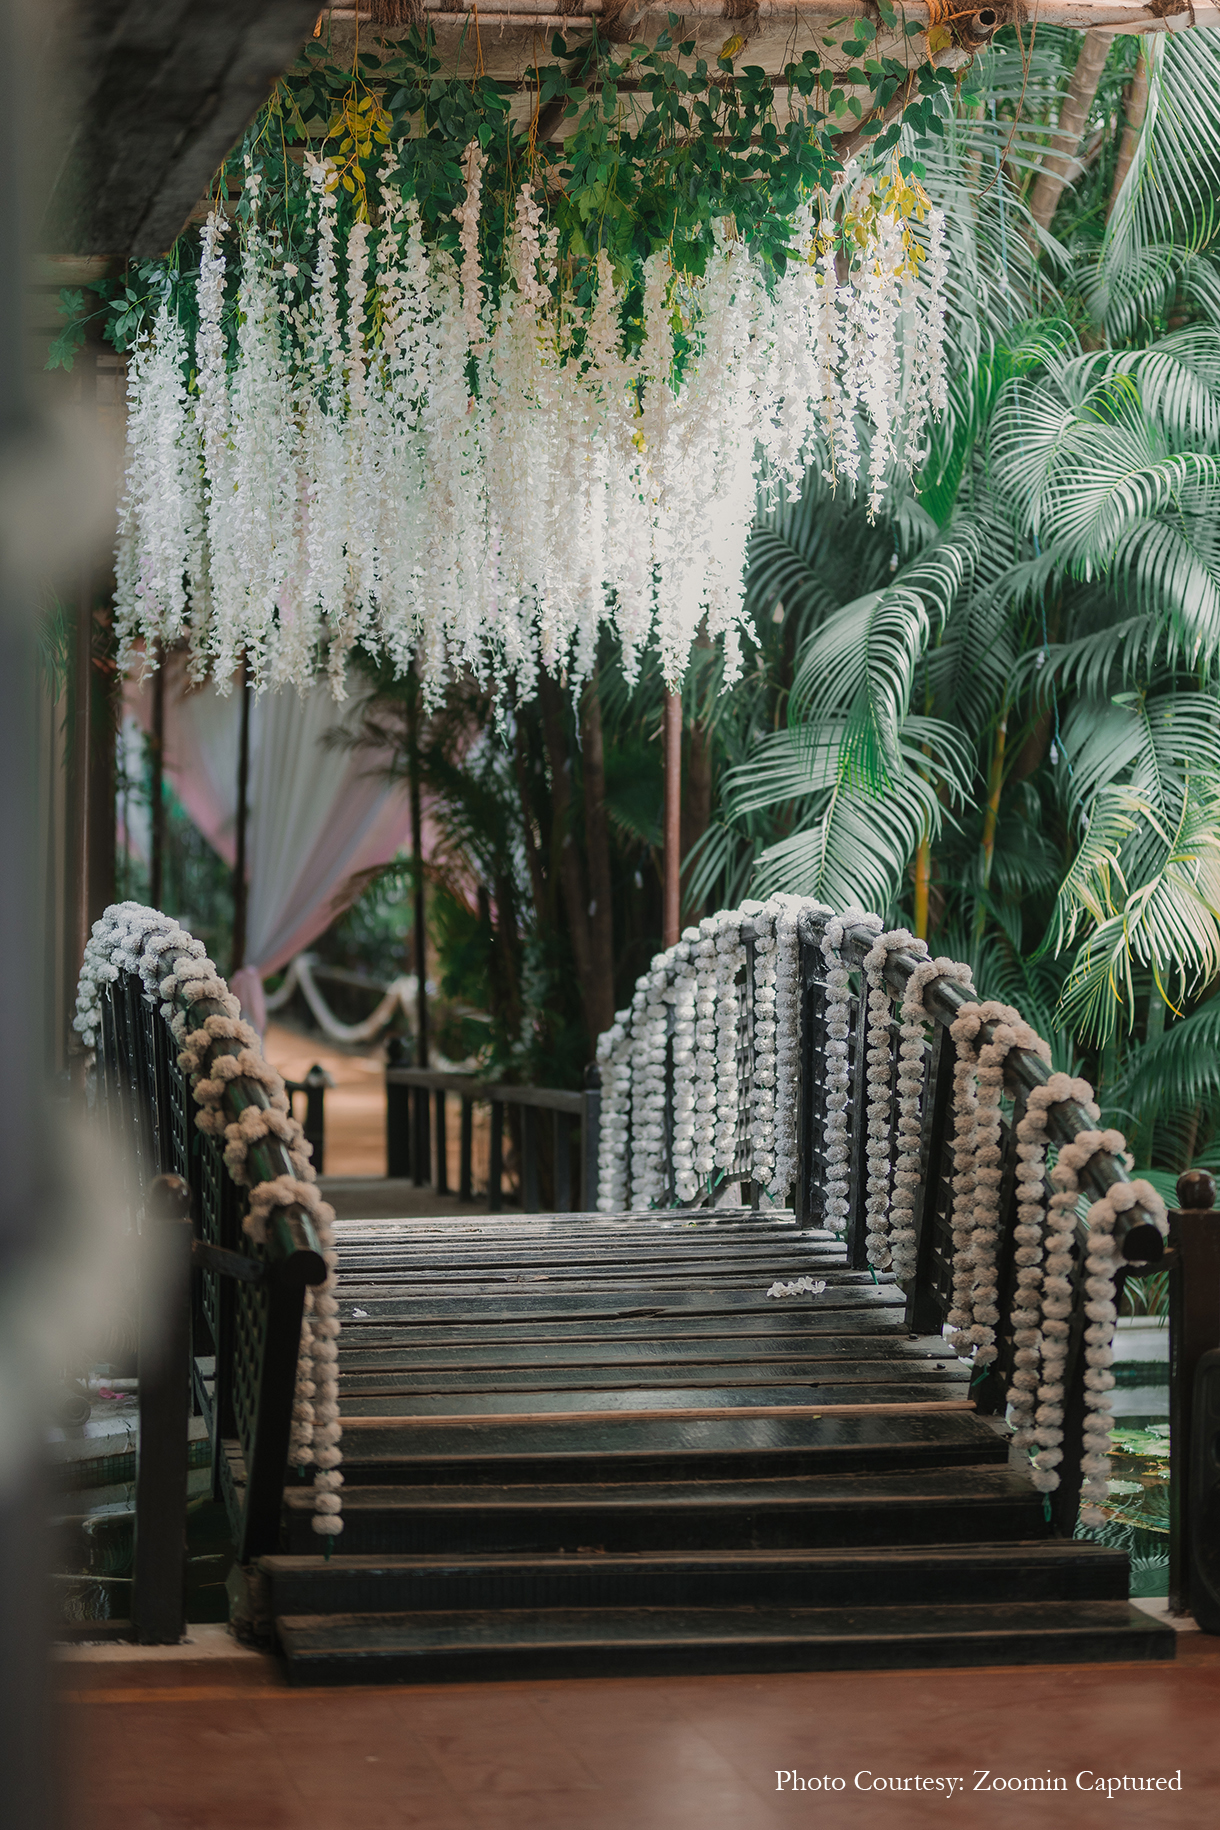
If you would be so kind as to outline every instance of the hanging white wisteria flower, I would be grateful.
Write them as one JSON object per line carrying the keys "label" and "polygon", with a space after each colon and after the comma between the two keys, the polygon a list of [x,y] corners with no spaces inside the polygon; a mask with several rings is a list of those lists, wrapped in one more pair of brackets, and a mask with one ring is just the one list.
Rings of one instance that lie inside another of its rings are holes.
{"label": "hanging white wisteria flower", "polygon": [[[306,274],[260,223],[258,173],[246,172],[247,217],[239,236],[214,214],[203,231],[193,348],[178,315],[189,280],[171,289],[129,367],[129,460],[118,553],[117,623],[123,651],[190,636],[193,672],[227,681],[244,655],[257,685],[306,682],[327,668],[339,694],[347,652],[359,642],[400,670],[413,662],[432,701],[457,670],[528,691],[540,664],[576,685],[591,671],[602,626],[617,633],[630,678],[649,639],[657,642],[667,683],[678,684],[699,626],[723,644],[727,683],[740,675],[745,555],[760,485],[795,491],[812,456],[854,484],[862,461],[858,424],[867,421],[869,510],[880,508],[887,474],[918,463],[928,416],[944,404],[943,220],[899,178],[882,188],[848,171],[832,197],[798,211],[783,272],[770,271],[723,219],[708,227],[704,272],[692,275],[658,251],[643,263],[642,304],[627,311],[632,281],[600,253],[580,294],[560,272],[554,236],[530,182],[519,189],[497,286],[481,257],[484,157],[475,143],[464,159],[466,193],[445,239],[424,241],[417,203],[387,186],[376,229],[362,217],[340,230],[334,164],[308,155],[313,252]],[[836,276],[834,210],[841,205],[854,248],[850,280]],[[236,269],[236,330],[225,332],[226,283]],[[910,227],[913,210],[926,217],[926,252]]]}

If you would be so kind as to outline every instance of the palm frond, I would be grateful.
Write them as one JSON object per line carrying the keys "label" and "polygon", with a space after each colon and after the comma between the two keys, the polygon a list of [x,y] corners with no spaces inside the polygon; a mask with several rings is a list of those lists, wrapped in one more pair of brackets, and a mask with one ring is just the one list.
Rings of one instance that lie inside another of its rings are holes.
{"label": "palm frond", "polygon": [[1094,306],[1114,330],[1129,323],[1132,303],[1141,307],[1149,283],[1148,252],[1174,246],[1195,252],[1211,243],[1220,225],[1216,204],[1220,194],[1220,30],[1202,27],[1188,32],[1159,34],[1143,40],[1149,75],[1148,106],[1136,150],[1108,224],[1098,264],[1098,295]]}

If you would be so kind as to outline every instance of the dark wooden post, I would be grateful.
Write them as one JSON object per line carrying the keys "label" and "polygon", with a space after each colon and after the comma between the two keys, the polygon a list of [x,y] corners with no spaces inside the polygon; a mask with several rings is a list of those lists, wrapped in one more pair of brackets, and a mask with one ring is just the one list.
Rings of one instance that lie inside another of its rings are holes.
{"label": "dark wooden post", "polygon": [[150,768],[150,858],[149,903],[155,909],[161,910],[163,897],[164,845],[164,741],[166,656],[162,645],[157,643],[154,656],[155,670],[152,676],[152,726],[149,744]]}
{"label": "dark wooden post", "polygon": [[[410,1089],[387,1078],[386,1089],[386,1175],[392,1178],[409,1178],[411,1173],[411,1112]],[[409,1049],[406,1038],[392,1034],[387,1041],[387,1069],[408,1066]]]}
{"label": "dark wooden post", "polygon": [[556,1212],[570,1211],[572,1207],[570,1149],[571,1130],[569,1114],[555,1110],[553,1117],[554,1208]]}
{"label": "dark wooden post", "polygon": [[[304,1305],[305,1284],[314,1266],[292,1259],[271,1265],[266,1275],[267,1301],[253,1445],[248,1457],[245,1507],[238,1547],[238,1561],[243,1565],[278,1549],[283,1492],[290,1443],[293,1399]],[[310,1254],[298,1253],[297,1260],[308,1261]]]}
{"label": "dark wooden post", "polygon": [[601,1097],[602,1081],[600,1067],[596,1062],[586,1066],[582,1104],[580,1145],[581,1159],[581,1184],[580,1199],[582,1211],[589,1213],[595,1212],[597,1207],[599,1176]]}
{"label": "dark wooden post", "polygon": [[665,693],[663,730],[664,776],[663,946],[667,948],[677,943],[680,937],[681,794],[682,695],[680,691]]}
{"label": "dark wooden post", "polygon": [[408,710],[409,732],[409,784],[412,826],[413,882],[413,959],[417,985],[417,1040],[416,1065],[425,1069],[429,1064],[429,1039],[426,979],[426,911],[424,877],[422,818],[422,799],[419,758],[418,703],[412,698]]}
{"label": "dark wooden post", "polygon": [[306,1090],[306,1110],[303,1128],[305,1138],[312,1146],[312,1164],[316,1174],[324,1174],[325,1146],[325,1089],[328,1084],[334,1084],[326,1070],[315,1062],[308,1072],[303,1083]]}
{"label": "dark wooden post", "polygon": [[473,1100],[463,1094],[461,1101],[459,1176],[459,1197],[468,1202],[473,1198],[472,1159],[473,1155]]}
{"label": "dark wooden post", "polygon": [[414,1185],[418,1187],[426,1186],[431,1181],[430,1146],[429,1089],[425,1086],[413,1087],[414,1114],[412,1160]]}
{"label": "dark wooden post", "polygon": [[135,1639],[142,1644],[179,1643],[185,1627],[186,1524],[190,1390],[190,1346],[191,1194],[187,1185],[179,1176],[167,1175],[154,1179],[146,1203],[139,1280],[139,1435],[137,1464],[134,1575],[131,1616]]}
{"label": "dark wooden post", "polygon": [[437,1087],[435,1091],[435,1151],[436,1157],[435,1186],[438,1193],[444,1194],[448,1192],[447,1133],[446,1122],[446,1097],[443,1088]]}
{"label": "dark wooden post", "polygon": [[491,1104],[488,1203],[490,1212],[499,1212],[502,1207],[503,1137],[504,1107],[502,1102],[492,1100]]}
{"label": "dark wooden post", "polygon": [[248,662],[243,660],[241,690],[241,715],[239,745],[235,841],[236,851],[233,878],[233,909],[232,972],[236,973],[245,963],[247,936],[248,893],[247,846],[250,713],[250,691]]}
{"label": "dark wooden post", "polygon": [[[1174,1614],[1194,1613],[1208,1631],[1220,1631],[1220,1480],[1215,1477],[1215,1444],[1202,1441],[1196,1414],[1197,1386],[1204,1357],[1220,1346],[1220,1214],[1215,1211],[1216,1183],[1207,1172],[1189,1171],[1177,1180],[1179,1208],[1169,1213],[1169,1274],[1170,1423],[1171,1443],[1169,1609]],[[1207,1394],[1214,1383],[1209,1368],[1204,1368]],[[1206,1491],[1208,1473],[1212,1473],[1211,1494]]]}
{"label": "dark wooden post", "polygon": [[522,1161],[521,1184],[522,1210],[527,1213],[536,1213],[540,1209],[537,1109],[528,1104],[521,1107],[522,1137]]}

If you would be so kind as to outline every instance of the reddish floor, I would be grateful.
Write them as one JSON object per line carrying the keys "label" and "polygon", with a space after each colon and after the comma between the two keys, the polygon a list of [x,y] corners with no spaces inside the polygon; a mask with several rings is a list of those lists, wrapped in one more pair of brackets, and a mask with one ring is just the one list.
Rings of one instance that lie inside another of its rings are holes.
{"label": "reddish floor", "polygon": [[[292,1691],[269,1662],[247,1655],[188,1663],[91,1663],[80,1654],[65,1668],[65,1732],[74,1790],[70,1830],[628,1830],[771,1830],[780,1826],[867,1827],[1027,1825],[1214,1827],[1220,1819],[1220,1642],[1183,1634],[1177,1664],[677,1679],[556,1681],[391,1689]],[[1181,1791],[1106,1795],[1079,1789],[1076,1775],[1174,1777],[1180,1769]],[[1066,1793],[974,1789],[979,1771],[997,1779],[1064,1777]],[[954,1793],[862,1788],[872,1780],[960,1779]],[[842,1790],[777,1791],[776,1771],[845,1781]]]}

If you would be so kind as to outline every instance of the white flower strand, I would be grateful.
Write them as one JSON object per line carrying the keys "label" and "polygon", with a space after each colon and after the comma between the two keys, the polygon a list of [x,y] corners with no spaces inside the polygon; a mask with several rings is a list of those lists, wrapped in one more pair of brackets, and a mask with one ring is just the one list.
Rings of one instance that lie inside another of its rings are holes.
{"label": "white flower strand", "polygon": [[[329,1538],[341,1533],[341,1429],[337,1370],[339,1314],[333,1208],[321,1199],[311,1161],[312,1148],[292,1114],[282,1078],[264,1057],[259,1033],[240,1018],[240,1007],[199,942],[160,912],[128,901],[108,908],[93,928],[81,968],[74,1025],[87,1046],[96,1047],[100,1037],[102,991],[125,971],[138,974],[147,994],[161,999],[160,1011],[179,1044],[178,1065],[191,1081],[198,1129],[224,1143],[224,1160],[236,1184],[250,1189],[242,1230],[256,1243],[265,1245],[268,1217],[276,1207],[300,1206],[308,1213],[321,1245],[327,1276],[322,1285],[306,1289],[289,1455],[299,1463],[315,1463],[313,1531]],[[248,1173],[249,1147],[269,1135],[283,1142],[294,1172],[251,1186]],[[268,1108],[246,1107],[238,1122],[227,1122],[223,1099],[229,1082],[241,1078],[255,1082],[268,1094]],[[220,1003],[222,1011],[209,1014],[192,1030],[187,1022],[203,1001]]]}
{"label": "white flower strand", "polygon": [[753,1022],[754,1050],[750,1123],[752,1178],[761,1185],[768,1188],[773,1178],[776,1104],[776,1026],[775,1019],[777,944],[774,913],[765,907],[754,917],[754,1001]]}
{"label": "white flower strand", "polygon": [[775,969],[775,1010],[774,1163],[772,1190],[774,1197],[784,1203],[797,1178],[797,1117],[799,1093],[800,987],[799,920],[803,904],[794,897],[781,897],[775,918],[776,946]]}
{"label": "white flower strand", "polygon": [[[751,1114],[752,1174],[787,1188],[774,1140],[780,1135],[780,1108],[793,1105],[787,1078],[799,1038],[798,942],[818,933],[826,963],[826,1221],[842,1232],[848,1213],[850,976],[841,953],[849,929],[864,929],[872,938],[864,963],[867,1004],[867,1204],[870,1262],[908,1280],[915,1270],[914,1208],[920,1181],[929,985],[944,979],[974,994],[968,967],[946,958],[928,959],[923,942],[856,909],[834,917],[818,904],[778,897],[704,920],[638,982],[636,998],[598,1045],[606,1084],[599,1207],[614,1212],[626,1187],[625,1163],[630,1132],[634,1205],[656,1206],[664,1198],[663,1127],[665,1049],[670,1007],[674,1009],[675,1085],[687,1084],[675,1121],[674,1168],[677,1200],[690,1200],[701,1183],[692,1166],[711,1076],[699,1062],[715,1037],[716,1162],[731,1170],[736,1146],[738,998],[742,921],[755,932],[755,1073]],[[1046,1494],[1058,1488],[1062,1458],[1065,1368],[1073,1304],[1072,1259],[1080,1174],[1099,1150],[1121,1156],[1126,1148],[1119,1132],[1085,1132],[1060,1149],[1052,1178],[1056,1191],[1046,1209],[1045,1170],[1048,1117],[1055,1106],[1071,1101],[1098,1117],[1089,1083],[1054,1073],[1028,1094],[1016,1131],[1017,1210],[1014,1231],[1013,1367],[1008,1388],[1015,1443],[1031,1452],[1033,1485]],[[1006,1004],[970,1002],[949,1028],[955,1047],[952,1301],[947,1329],[955,1349],[982,1370],[997,1360],[1001,1168],[1000,1107],[1006,1058],[1017,1047],[1049,1062],[1048,1045]],[[1147,1182],[1120,1183],[1088,1210],[1083,1522],[1096,1525],[1107,1491],[1116,1217],[1139,1205],[1163,1230],[1163,1204]],[[902,998],[897,1088],[898,1131],[890,1189],[891,1017],[883,974],[895,949],[918,957]],[[772,1297],[817,1292],[806,1279],[770,1287]],[[788,969],[794,1013],[780,1003],[777,987]]]}
{"label": "white flower strand", "polygon": [[[957,1086],[960,1098],[955,1114],[954,1285],[949,1321],[952,1345],[981,1369],[996,1360],[995,1328],[999,1320],[997,1281],[1002,1172],[1001,1118],[1004,1060],[1013,1047],[1021,1047],[1049,1062],[1049,1048],[1011,1007],[994,1001],[965,1005],[949,1030],[957,1048]],[[977,1040],[984,1023],[994,1024],[994,1039],[978,1047]]]}
{"label": "white flower strand", "polygon": [[692,949],[696,972],[693,1056],[689,1069],[693,1104],[693,1175],[692,1198],[697,1189],[709,1187],[716,1165],[717,1097],[717,1002],[720,989],[714,924],[706,929],[703,923],[686,931],[684,938]]}
{"label": "white flower strand", "polygon": [[694,1070],[696,1060],[697,962],[691,958],[691,946],[685,940],[670,952],[677,965],[673,983],[673,1032],[672,1036],[673,1104],[672,1162],[675,1200],[682,1204],[694,1199],[699,1183],[695,1160],[696,1137],[698,1132],[697,1093]]}
{"label": "white flower strand", "polygon": [[615,1023],[597,1040],[597,1057],[601,1072],[601,1095],[598,1170],[597,1210],[606,1213],[619,1213],[626,1209],[629,1197],[627,1168],[629,1147],[632,1073],[631,1062],[630,1010],[616,1012]]}
{"label": "white flower strand", "polygon": [[[590,672],[602,624],[615,627],[631,678],[652,632],[670,685],[680,681],[700,623],[724,646],[726,684],[740,675],[745,557],[760,485],[797,491],[806,462],[824,450],[831,474],[857,476],[856,418],[873,417],[868,501],[875,513],[889,468],[919,462],[927,416],[944,400],[944,241],[933,212],[920,276],[905,259],[904,226],[881,210],[851,279],[840,285],[826,242],[833,212],[797,211],[792,234],[805,255],[772,277],[724,222],[713,224],[704,274],[677,273],[661,253],[646,263],[641,345],[624,354],[629,283],[599,254],[589,301],[578,305],[559,275],[555,238],[528,183],[518,195],[498,301],[480,259],[485,156],[474,142],[465,156],[456,253],[422,239],[419,205],[387,187],[378,229],[357,221],[340,248],[336,165],[306,155],[313,212],[313,252],[304,279],[260,219],[258,174],[246,175],[252,215],[237,232],[214,212],[203,229],[194,347],[187,336],[189,280],[169,294],[129,363],[128,464],[117,556],[116,622],[123,656],[189,635],[193,675],[228,680],[245,654],[257,685],[304,684],[325,669],[341,694],[345,659],[357,640],[401,670],[414,661],[430,702],[461,669],[529,690],[539,664],[565,673],[572,688]],[[680,379],[674,366],[677,319],[689,350]],[[786,1172],[789,1156],[780,1135],[771,1154]],[[239,305],[230,336],[226,282]]]}
{"label": "white flower strand", "polygon": [[849,1219],[850,1165],[850,1136],[848,1115],[850,1078],[849,1051],[851,993],[849,972],[842,961],[840,952],[847,928],[861,925],[874,937],[882,930],[881,918],[853,909],[841,916],[832,916],[826,923],[820,947],[827,964],[826,999],[827,1043],[825,1153],[827,1176],[825,1195],[825,1221],[831,1232],[844,1233]]}
{"label": "white flower strand", "polygon": [[744,970],[746,958],[739,919],[731,913],[701,923],[701,930],[714,939],[716,984],[715,1007],[714,1168],[722,1171],[725,1178],[730,1178],[736,1156],[739,1109],[738,1045],[741,1022],[741,1001],[737,983],[738,974]]}
{"label": "white flower strand", "polygon": [[916,1273],[915,1205],[923,1171],[922,1158],[927,1049],[926,1027],[930,1019],[923,1000],[930,984],[944,979],[974,991],[969,967],[948,958],[927,959],[925,943],[907,937],[904,931],[896,931],[880,938],[877,945],[896,945],[921,957],[906,984],[900,1012],[900,1038],[897,1086],[898,1132],[888,1226],[892,1270],[901,1283],[910,1280]]}

